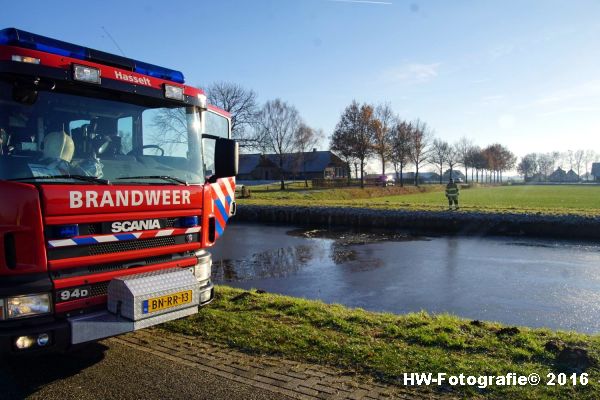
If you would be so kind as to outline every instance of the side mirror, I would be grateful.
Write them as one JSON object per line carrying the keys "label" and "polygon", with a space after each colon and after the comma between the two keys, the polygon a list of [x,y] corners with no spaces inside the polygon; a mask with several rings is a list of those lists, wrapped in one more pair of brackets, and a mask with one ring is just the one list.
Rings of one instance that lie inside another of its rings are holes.
{"label": "side mirror", "polygon": [[215,167],[214,179],[237,176],[238,172],[239,147],[237,142],[233,139],[217,138],[215,142],[215,159],[214,161]]}

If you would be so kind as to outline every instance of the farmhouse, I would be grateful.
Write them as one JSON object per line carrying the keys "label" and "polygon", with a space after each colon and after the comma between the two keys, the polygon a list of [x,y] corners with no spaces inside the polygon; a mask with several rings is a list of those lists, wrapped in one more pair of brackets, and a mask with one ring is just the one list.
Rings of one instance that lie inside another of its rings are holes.
{"label": "farmhouse", "polygon": [[572,169],[566,172],[561,168],[559,167],[548,177],[548,181],[553,182],[560,183],[564,183],[568,182],[570,183],[579,182],[580,178]]}
{"label": "farmhouse", "polygon": [[598,162],[592,164],[592,168],[591,175],[594,176],[595,180],[595,181],[600,182],[600,162]]}
{"label": "farmhouse", "polygon": [[283,154],[283,166],[280,170],[279,163],[279,155],[275,154],[240,154],[239,159],[239,164],[237,180],[278,180],[282,178],[287,179],[322,179],[347,178],[347,164],[336,155],[330,151],[318,151],[315,149],[310,152],[295,153]]}

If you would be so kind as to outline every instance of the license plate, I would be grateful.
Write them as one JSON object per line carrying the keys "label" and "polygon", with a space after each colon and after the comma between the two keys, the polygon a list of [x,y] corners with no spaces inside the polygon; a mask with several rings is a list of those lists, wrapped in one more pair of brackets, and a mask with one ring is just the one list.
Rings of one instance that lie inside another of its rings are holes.
{"label": "license plate", "polygon": [[143,307],[143,313],[146,314],[166,309],[175,307],[192,302],[192,290],[185,291],[179,292],[164,296],[153,298],[143,301],[142,305]]}

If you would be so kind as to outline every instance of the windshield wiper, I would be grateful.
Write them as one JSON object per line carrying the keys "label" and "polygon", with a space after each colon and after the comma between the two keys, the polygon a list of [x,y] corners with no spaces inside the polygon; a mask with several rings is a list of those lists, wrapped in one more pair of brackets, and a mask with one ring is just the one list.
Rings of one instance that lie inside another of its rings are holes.
{"label": "windshield wiper", "polygon": [[172,182],[175,182],[184,185],[188,186],[190,184],[186,181],[175,177],[164,175],[149,175],[147,176],[140,176],[120,177],[115,179],[119,180],[140,179],[160,179]]}
{"label": "windshield wiper", "polygon": [[41,176],[35,176],[19,178],[9,179],[7,180],[12,181],[26,181],[30,180],[51,179],[73,179],[80,180],[93,183],[97,183],[106,185],[110,185],[110,181],[106,179],[98,178],[93,176],[81,175],[45,175]]}

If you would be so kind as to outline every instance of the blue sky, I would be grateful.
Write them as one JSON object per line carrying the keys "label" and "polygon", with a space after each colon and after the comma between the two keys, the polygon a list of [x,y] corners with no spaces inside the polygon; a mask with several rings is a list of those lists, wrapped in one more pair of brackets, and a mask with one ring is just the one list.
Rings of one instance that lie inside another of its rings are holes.
{"label": "blue sky", "polygon": [[200,85],[217,80],[237,82],[256,91],[261,101],[279,97],[295,105],[309,125],[331,133],[343,108],[353,100],[376,103],[389,102],[397,113],[405,119],[421,118],[434,129],[437,136],[452,142],[463,136],[473,138],[478,145],[501,142],[520,155],[533,151],[593,149],[600,153],[600,1],[508,0],[439,1],[266,0],[174,1],[44,2],[11,1],[3,5],[0,27],[11,26],[114,53],[120,52],[105,30],[113,37],[126,56],[183,71],[189,84]]}

